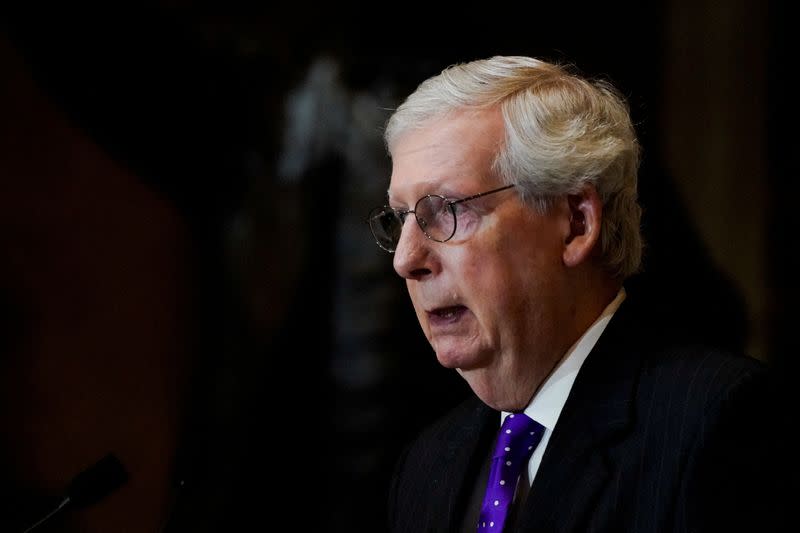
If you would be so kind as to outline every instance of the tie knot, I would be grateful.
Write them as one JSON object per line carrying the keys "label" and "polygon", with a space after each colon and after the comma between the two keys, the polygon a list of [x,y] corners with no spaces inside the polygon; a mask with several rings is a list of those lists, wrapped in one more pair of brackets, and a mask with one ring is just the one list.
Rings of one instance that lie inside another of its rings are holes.
{"label": "tie knot", "polygon": [[507,416],[502,424],[500,433],[497,440],[494,457],[508,457],[518,460],[529,457],[541,438],[544,432],[545,427],[535,421],[523,413],[512,413]]}

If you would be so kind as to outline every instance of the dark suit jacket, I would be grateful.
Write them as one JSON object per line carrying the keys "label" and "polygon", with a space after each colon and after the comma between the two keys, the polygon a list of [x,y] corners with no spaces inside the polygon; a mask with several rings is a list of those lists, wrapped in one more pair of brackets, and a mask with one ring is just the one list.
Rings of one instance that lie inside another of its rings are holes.
{"label": "dark suit jacket", "polygon": [[[779,414],[772,394],[775,390],[766,366],[756,360],[675,339],[668,323],[646,328],[629,297],[618,310],[581,368],[549,442],[529,496],[520,511],[516,532],[682,532],[779,531],[783,523],[783,482],[778,464],[786,449],[776,439],[774,418]],[[459,532],[467,503],[499,425],[499,415],[474,396],[425,430],[404,452],[397,465],[389,497],[389,523],[392,532]]]}

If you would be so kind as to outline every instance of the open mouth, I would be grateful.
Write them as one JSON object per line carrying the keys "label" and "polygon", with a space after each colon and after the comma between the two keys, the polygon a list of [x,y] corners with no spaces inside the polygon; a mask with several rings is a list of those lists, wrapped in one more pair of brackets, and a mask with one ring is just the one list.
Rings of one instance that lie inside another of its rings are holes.
{"label": "open mouth", "polygon": [[433,325],[445,324],[455,322],[467,311],[467,307],[460,305],[444,307],[434,309],[428,313],[431,321]]}

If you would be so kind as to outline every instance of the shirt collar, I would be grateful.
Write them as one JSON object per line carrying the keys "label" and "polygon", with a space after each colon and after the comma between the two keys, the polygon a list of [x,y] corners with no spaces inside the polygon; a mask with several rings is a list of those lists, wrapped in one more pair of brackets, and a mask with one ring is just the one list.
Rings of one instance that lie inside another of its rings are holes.
{"label": "shirt collar", "polygon": [[[626,297],[624,286],[588,329],[570,348],[544,382],[524,411],[526,415],[535,420],[550,430],[554,428],[579,370],[615,312]],[[504,411],[501,417],[501,424],[509,413]]]}

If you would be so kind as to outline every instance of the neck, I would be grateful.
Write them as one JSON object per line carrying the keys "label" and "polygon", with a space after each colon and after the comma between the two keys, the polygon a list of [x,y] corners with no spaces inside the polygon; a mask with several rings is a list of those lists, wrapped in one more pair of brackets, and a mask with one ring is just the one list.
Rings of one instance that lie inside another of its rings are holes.
{"label": "neck", "polygon": [[622,286],[621,282],[613,278],[603,271],[596,268],[587,268],[578,274],[572,285],[574,289],[572,296],[575,303],[573,319],[570,323],[574,325],[569,338],[565,339],[566,349],[577,341],[615,298]]}

